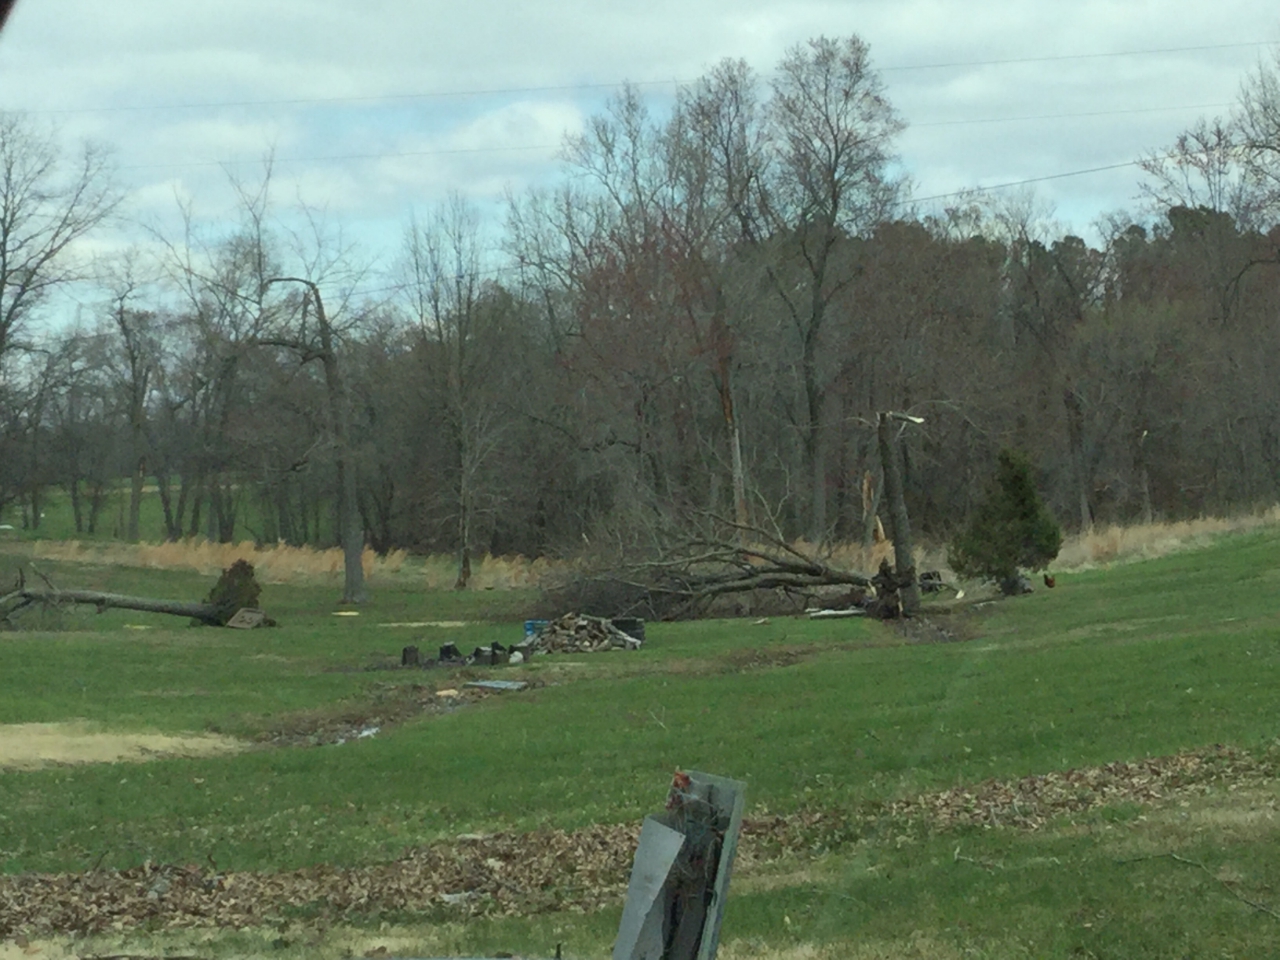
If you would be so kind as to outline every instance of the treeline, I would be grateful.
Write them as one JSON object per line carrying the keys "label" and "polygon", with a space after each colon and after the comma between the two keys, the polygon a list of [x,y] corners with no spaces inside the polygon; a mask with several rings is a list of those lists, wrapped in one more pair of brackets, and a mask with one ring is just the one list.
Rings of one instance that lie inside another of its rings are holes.
{"label": "treeline", "polygon": [[140,497],[156,486],[168,537],[230,538],[248,516],[259,540],[332,544],[344,501],[374,549],[460,550],[474,551],[565,554],[590,545],[639,549],[683,512],[706,512],[814,541],[867,539],[880,509],[875,416],[893,409],[924,419],[901,428],[905,491],[913,523],[933,538],[952,533],[987,486],[999,449],[1021,448],[1036,466],[1047,503],[1068,526],[1234,510],[1280,499],[1280,58],[1250,75],[1232,117],[1198,125],[1144,163],[1146,207],[1110,218],[1096,244],[1053,232],[1028,201],[1000,202],[976,194],[941,210],[917,210],[896,170],[892,145],[903,127],[860,39],[818,39],[789,52],[767,84],[741,62],[726,62],[681,92],[670,116],[653,117],[637,90],[626,90],[565,145],[565,177],[558,188],[511,197],[503,235],[488,245],[476,212],[460,197],[408,225],[391,264],[378,272],[356,260],[311,212],[278,217],[267,177],[241,196],[235,223],[199,225],[92,267],[102,306],[92,321],[50,334],[39,309],[56,287],[88,276],[69,254],[120,202],[95,154],[63,164],[54,139],[20,116],[0,125],[0,204],[10,215],[0,225],[0,501],[36,525],[50,490],[66,493],[81,531],[100,529],[108,493],[132,485],[126,536],[137,537]]}

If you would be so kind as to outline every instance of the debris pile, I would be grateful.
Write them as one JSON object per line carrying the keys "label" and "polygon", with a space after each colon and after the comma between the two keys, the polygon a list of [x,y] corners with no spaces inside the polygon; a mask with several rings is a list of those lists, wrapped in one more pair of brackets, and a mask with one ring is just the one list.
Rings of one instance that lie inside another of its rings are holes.
{"label": "debris pile", "polygon": [[640,625],[631,632],[622,629],[614,620],[570,613],[549,622],[538,632],[515,648],[527,656],[529,652],[597,652],[613,650],[638,650],[643,643],[643,620],[626,621],[629,625],[633,623]]}

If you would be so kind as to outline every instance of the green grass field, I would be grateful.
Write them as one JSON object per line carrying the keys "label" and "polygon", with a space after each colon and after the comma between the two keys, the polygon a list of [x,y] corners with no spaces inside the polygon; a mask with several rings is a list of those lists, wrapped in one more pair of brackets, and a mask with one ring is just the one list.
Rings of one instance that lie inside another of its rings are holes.
{"label": "green grass field", "polygon": [[[64,615],[53,630],[0,633],[0,725],[84,720],[102,732],[230,733],[252,745],[235,755],[0,770],[0,872],[11,875],[125,869],[151,863],[216,863],[219,870],[283,872],[320,863],[359,868],[464,834],[634,823],[661,804],[674,767],[703,769],[748,781],[749,814],[847,816],[850,828],[779,856],[750,859],[736,872],[722,938],[721,957],[1263,957],[1280,955],[1280,790],[1273,775],[1280,688],[1280,531],[1228,537],[1206,550],[1058,577],[1058,589],[978,607],[964,614],[962,643],[913,643],[881,623],[792,619],[653,624],[641,652],[541,658],[526,666],[446,672],[373,669],[396,661],[404,644],[513,642],[532,594],[424,592],[407,582],[375,584],[374,601],[356,617],[337,617],[333,585],[267,585],[262,602],[281,627],[245,632],[190,627],[172,618],[124,612]],[[621,909],[462,919],[448,912],[344,914],[339,924],[318,904],[264,930],[168,930],[139,927],[77,943],[75,952],[339,957],[383,947],[403,955],[550,954],[561,941],[569,958],[607,956]],[[1039,829],[907,823],[883,813],[889,803],[964,785],[1167,755],[1221,743],[1262,758],[1257,777],[1055,817]],[[387,716],[390,704],[489,674],[534,681],[531,690],[401,718],[370,737],[320,746],[264,745],[269,736],[342,718]],[[210,580],[191,574],[49,563],[41,567],[61,584],[196,599]],[[458,627],[385,627],[383,623],[468,621]],[[55,935],[44,949],[72,949]]]}
{"label": "green grass field", "polygon": [[[76,532],[74,514],[69,496],[62,487],[50,486],[42,492],[40,521],[33,529],[29,513],[24,528],[22,506],[13,503],[0,510],[0,522],[16,528],[9,534],[16,539],[73,539],[107,541],[124,537],[130,493],[128,483],[119,483],[108,489],[92,535],[87,530],[90,509],[87,492],[83,495],[81,532]],[[236,490],[235,540],[255,540],[274,526],[263,519],[260,502],[246,490]],[[142,540],[159,541],[166,535],[163,506],[153,478],[149,478],[140,503],[139,527]],[[321,538],[332,537],[330,510],[321,510]],[[207,526],[208,506],[205,502],[203,527]],[[183,524],[184,531],[189,525],[189,513]],[[174,486],[173,495],[175,502],[179,492]]]}

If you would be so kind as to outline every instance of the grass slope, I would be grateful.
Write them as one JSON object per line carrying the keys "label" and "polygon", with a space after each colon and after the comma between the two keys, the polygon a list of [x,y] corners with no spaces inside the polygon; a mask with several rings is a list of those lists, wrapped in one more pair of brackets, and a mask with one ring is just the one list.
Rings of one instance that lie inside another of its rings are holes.
{"label": "grass slope", "polygon": [[[254,750],[234,756],[0,773],[0,870],[12,872],[214,860],[224,869],[281,869],[321,862],[356,864],[394,857],[402,848],[465,832],[634,821],[657,805],[672,767],[698,767],[747,780],[755,812],[853,807],[957,784],[1165,754],[1214,742],[1259,749],[1275,741],[1280,617],[1271,600],[1280,574],[1280,534],[1265,531],[1231,538],[1203,551],[1058,578],[1059,588],[977,610],[967,643],[909,645],[887,627],[861,621],[653,624],[645,650],[503,669],[545,685],[411,722],[366,740],[314,748]],[[735,879],[722,956],[1260,956],[1280,954],[1280,920],[1255,904],[1280,909],[1280,839],[1274,783],[1163,807],[1109,809],[1031,832],[1002,829],[868,836],[821,855],[760,868]],[[476,623],[463,628],[389,628],[379,622],[519,616],[520,596],[429,594],[389,584],[359,618],[334,618],[332,589],[269,586],[263,600],[285,626],[234,634],[116,612],[76,625],[86,630],[0,636],[0,723],[86,718],[111,729],[218,730],[251,736],[298,712],[345,709],[406,683],[452,684],[466,677],[364,670],[408,643],[472,645],[518,635],[516,623]],[[566,941],[577,957],[607,952],[617,913],[480,921],[460,926],[411,920],[401,952],[481,952]],[[201,577],[103,568],[78,573],[103,588],[190,596],[208,589]],[[294,939],[314,956],[319,946],[300,930]],[[247,942],[229,938],[218,949],[245,952]]]}

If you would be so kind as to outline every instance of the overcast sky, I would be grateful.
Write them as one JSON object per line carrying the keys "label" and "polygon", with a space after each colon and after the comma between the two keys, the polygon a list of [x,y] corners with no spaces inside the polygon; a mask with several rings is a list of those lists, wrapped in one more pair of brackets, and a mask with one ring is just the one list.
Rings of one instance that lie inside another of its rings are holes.
{"label": "overcast sky", "polygon": [[[1280,9],[1273,0],[662,0],[548,2],[403,0],[205,0],[20,0],[0,42],[0,107],[55,119],[69,138],[88,137],[114,147],[120,178],[132,192],[131,213],[144,220],[173,223],[176,195],[189,199],[202,216],[216,218],[228,209],[227,169],[252,178],[267,150],[276,152],[278,195],[324,208],[377,256],[393,248],[411,208],[421,210],[456,188],[495,212],[504,189],[549,182],[556,176],[555,153],[565,132],[577,129],[623,79],[643,83],[659,109],[669,103],[676,81],[691,81],[723,57],[740,57],[767,74],[788,46],[817,35],[858,34],[869,43],[892,100],[910,124],[898,147],[918,197],[1123,163],[1165,145],[1198,116],[1226,112],[1244,75],[1280,36]],[[1059,219],[1082,232],[1100,212],[1135,207],[1137,171],[1129,167],[1037,183]]]}

